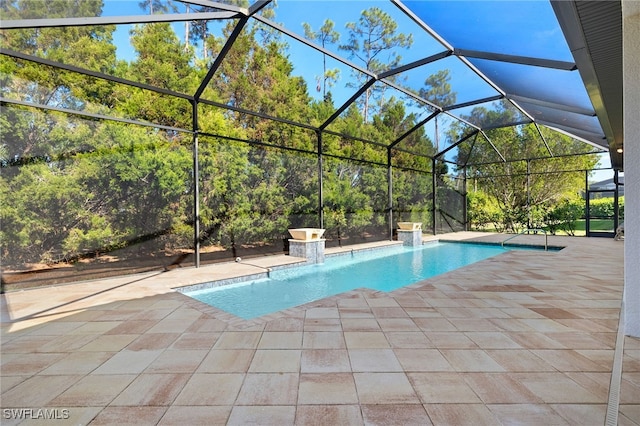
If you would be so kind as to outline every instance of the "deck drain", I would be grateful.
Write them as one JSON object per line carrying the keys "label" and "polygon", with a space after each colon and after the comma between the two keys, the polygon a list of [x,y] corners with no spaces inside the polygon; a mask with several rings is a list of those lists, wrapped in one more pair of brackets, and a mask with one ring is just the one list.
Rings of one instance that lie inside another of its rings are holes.
{"label": "deck drain", "polygon": [[618,419],[621,379],[623,358],[624,342],[624,303],[621,307],[614,356],[613,368],[612,369],[605,423],[606,426],[616,426],[618,423]]}

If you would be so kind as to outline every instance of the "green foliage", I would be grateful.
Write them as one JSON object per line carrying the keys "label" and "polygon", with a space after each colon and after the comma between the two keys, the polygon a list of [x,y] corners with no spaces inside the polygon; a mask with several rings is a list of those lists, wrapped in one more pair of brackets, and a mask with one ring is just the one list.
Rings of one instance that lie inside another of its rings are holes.
{"label": "green foliage", "polygon": [[[287,227],[318,227],[321,172],[325,237],[340,240],[386,237],[388,227],[387,146],[422,120],[403,100],[385,97],[376,84],[334,121],[319,142],[316,132],[260,117],[266,115],[317,126],[326,121],[337,108],[328,89],[339,81],[337,71],[323,67],[322,101],[313,101],[304,78],[295,74],[286,45],[262,24],[245,26],[201,97],[233,107],[228,110],[204,102],[198,105],[199,182],[194,182],[193,153],[193,109],[190,101],[0,55],[1,91],[4,98],[91,113],[98,113],[150,123],[146,126],[88,119],[6,103],[0,115],[2,138],[0,145],[0,253],[4,264],[13,267],[107,253],[120,259],[163,257],[193,249],[193,223],[199,219],[201,244],[208,249],[241,249],[269,245],[287,238]],[[189,95],[194,94],[234,27],[231,20],[220,35],[209,34],[205,23],[193,21],[188,39],[202,44],[199,58],[167,22],[134,26],[129,36],[136,56],[128,61],[117,59],[112,26],[53,28],[1,31],[2,47]],[[494,176],[522,173],[527,164],[509,162],[469,170],[479,189],[469,195],[469,215],[475,227],[513,230],[531,218],[564,223],[569,215],[549,208],[575,190],[579,177],[547,183],[532,179],[530,198],[536,208],[523,213],[525,181],[519,177],[503,179]],[[437,176],[437,215],[455,218],[462,212],[461,195],[444,162],[431,162],[436,149],[422,127],[401,141],[392,155],[394,221],[422,222],[426,230],[433,220],[433,171]],[[375,6],[363,11],[359,21],[347,24],[348,40],[341,44],[330,20],[317,31],[306,27],[307,36],[323,45],[334,43],[375,74],[400,64],[399,51],[412,45],[411,35],[401,33],[392,18]],[[27,19],[101,15],[103,2],[96,0],[5,0],[0,3],[4,19]],[[487,132],[506,157],[535,156],[539,147],[530,147],[532,128],[515,131],[501,129]],[[422,95],[444,105],[455,104],[447,70],[426,78]],[[170,1],[146,0],[140,3],[146,13],[161,13],[172,10]],[[500,121],[510,113],[475,109],[472,118]],[[496,155],[489,145],[480,141],[474,147],[474,156],[487,160]],[[573,141],[550,134],[546,135],[552,151]],[[553,172],[563,164],[530,163],[535,172]],[[200,218],[194,218],[194,185],[199,187]],[[317,152],[320,147],[325,155],[320,172]],[[248,7],[246,0],[224,2]],[[262,9],[263,16],[273,16],[273,9]],[[469,130],[458,128],[451,139]],[[471,139],[460,151],[470,152]],[[259,113],[246,115],[234,107]]]}
{"label": "green foliage", "polygon": [[496,201],[485,193],[480,191],[471,191],[467,193],[468,215],[469,224],[471,229],[484,230],[494,229],[502,233],[504,223],[503,212]]}
{"label": "green foliage", "polygon": [[[132,80],[158,87],[184,93],[193,93],[199,84],[199,74],[190,64],[191,58],[168,23],[155,23],[157,24],[137,25],[131,31],[131,42],[137,53],[137,59],[131,63],[126,73],[126,77]],[[128,87],[118,87],[113,96],[119,100],[119,108],[126,112],[128,117],[173,127],[190,128],[192,121],[192,105],[184,99],[179,99],[144,90],[133,90]]]}
{"label": "green foliage", "polygon": [[419,90],[420,96],[440,106],[447,106],[454,105],[457,98],[457,94],[451,91],[451,86],[449,82],[451,78],[449,69],[437,71],[437,73],[428,77],[425,81],[425,87]]}
{"label": "green foliage", "polygon": [[[615,216],[614,197],[608,197],[606,198],[602,198],[590,200],[589,204],[590,210],[590,216],[594,218],[607,218]],[[619,197],[619,213],[621,218],[624,218],[624,197]]]}
{"label": "green foliage", "polygon": [[203,226],[207,243],[231,246],[242,243],[259,243],[278,238],[286,232],[289,215],[294,207],[286,192],[286,187],[283,182],[286,178],[286,170],[277,152],[265,149],[253,148],[243,144],[210,141],[202,146],[201,176],[202,180],[202,212]]}
{"label": "green foliage", "polygon": [[394,220],[397,222],[402,221],[419,222],[423,223],[423,229],[427,229],[431,226],[433,217],[432,194],[432,178],[431,174],[417,172],[399,169],[393,169]]}
{"label": "green foliage", "polygon": [[[465,153],[471,152],[472,144],[474,162],[481,165],[468,165],[468,176],[473,179],[475,188],[484,192],[495,200],[502,212],[502,223],[500,228],[512,232],[516,232],[527,227],[542,227],[545,218],[550,210],[564,199],[574,197],[584,189],[584,172],[565,173],[566,170],[591,170],[598,160],[595,156],[572,156],[552,158],[545,158],[549,151],[558,152],[570,145],[580,143],[567,136],[541,127],[547,146],[542,143],[537,130],[532,124],[524,126],[494,129],[486,132],[493,146],[478,135],[478,140],[468,140],[461,145],[459,161],[466,162]],[[513,119],[511,110],[487,111],[477,107],[472,112],[469,120],[488,120],[492,122]],[[496,149],[500,152],[506,161],[496,159]],[[522,158],[544,158],[544,160],[513,160]]]}
{"label": "green foliage", "polygon": [[545,223],[548,230],[555,235],[559,230],[565,232],[570,235],[575,235],[578,220],[584,216],[584,200],[577,198],[573,199],[565,199],[551,208],[547,213],[545,219]]}
{"label": "green foliage", "polygon": [[[3,30],[0,34],[0,42],[4,48],[18,51],[51,60],[92,70],[109,73],[114,68],[116,47],[112,44],[112,36],[115,26],[77,26],[79,27]],[[92,97],[107,97],[110,85],[108,82],[95,80],[89,77],[0,55],[0,67],[3,77],[3,91],[5,96],[8,92],[11,98],[53,106],[75,108]],[[65,0],[37,1],[22,0],[4,0],[2,4],[2,19],[65,18],[87,16],[99,16],[102,10],[103,0],[90,0],[78,2]]]}
{"label": "green foliage", "polygon": [[86,229],[76,228],[71,229],[61,245],[65,253],[81,253],[88,250],[96,252],[96,248],[104,247],[108,249],[112,249],[112,244],[116,241],[114,234],[108,219],[98,215],[94,215],[88,219],[89,225]]}
{"label": "green foliage", "polygon": [[[391,68],[399,63],[401,57],[396,53],[392,51],[395,47],[409,47],[413,42],[412,34],[396,33],[397,24],[387,13],[376,7],[372,7],[363,11],[358,22],[347,23],[346,27],[349,32],[349,38],[347,43],[339,47],[348,52],[350,56],[356,58],[365,64],[367,70],[378,72]],[[381,57],[384,52],[390,53],[390,61],[382,62]]]}
{"label": "green foliage", "polygon": [[385,182],[384,170],[379,168],[364,166],[357,163],[331,159],[326,159],[325,164],[324,181],[323,190],[325,194],[324,199],[326,219],[327,237],[341,239],[360,235],[372,222],[376,223],[376,213],[384,210],[384,200],[379,191],[379,182]]}

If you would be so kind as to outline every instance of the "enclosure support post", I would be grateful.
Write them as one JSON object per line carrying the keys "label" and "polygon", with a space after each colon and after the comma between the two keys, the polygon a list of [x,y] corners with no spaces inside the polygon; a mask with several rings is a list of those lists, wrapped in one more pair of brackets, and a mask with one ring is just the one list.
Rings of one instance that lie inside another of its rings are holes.
{"label": "enclosure support post", "polygon": [[530,200],[530,159],[526,159],[526,186],[527,204],[528,222],[527,227],[528,229],[533,228],[532,222],[532,218]]}
{"label": "enclosure support post", "polygon": [[393,182],[392,163],[391,161],[392,157],[391,152],[391,148],[387,148],[387,172],[388,194],[388,222],[389,240],[393,240]]}
{"label": "enclosure support post", "polygon": [[589,237],[590,235],[590,200],[589,183],[588,178],[589,180],[589,171],[585,169],[585,188],[584,192],[585,196],[585,224],[586,236]]}
{"label": "enclosure support post", "polygon": [[199,192],[199,162],[198,143],[199,145],[198,136],[198,114],[197,101],[192,101],[193,111],[193,172],[194,172],[193,179],[193,190],[194,204],[193,208],[194,214],[194,254],[195,258],[194,260],[196,268],[200,267],[200,215]]}
{"label": "enclosure support post", "polygon": [[468,216],[467,201],[468,201],[467,196],[467,169],[466,164],[463,168],[463,214],[464,226],[464,230],[467,231],[469,230]]}
{"label": "enclosure support post", "polygon": [[437,235],[436,226],[437,222],[436,218],[437,214],[437,187],[436,164],[436,159],[435,156],[432,160],[432,219],[432,231],[433,235]]}
{"label": "enclosure support post", "polygon": [[619,225],[619,170],[614,168],[614,176],[613,180],[615,184],[614,199],[614,222],[613,229],[615,234]]}
{"label": "enclosure support post", "polygon": [[323,147],[322,134],[321,130],[316,132],[317,138],[317,145],[318,159],[317,158],[318,169],[318,227],[324,230],[324,218],[323,183]]}

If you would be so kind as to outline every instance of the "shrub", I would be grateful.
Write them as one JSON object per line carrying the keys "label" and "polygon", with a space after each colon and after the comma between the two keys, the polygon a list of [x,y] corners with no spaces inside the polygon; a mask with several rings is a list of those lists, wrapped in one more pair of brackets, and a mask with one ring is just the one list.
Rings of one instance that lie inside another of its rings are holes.
{"label": "shrub", "polygon": [[584,201],[581,199],[564,199],[549,210],[545,218],[545,220],[548,230],[555,235],[559,229],[570,235],[575,235],[577,221],[583,216],[584,210]]}
{"label": "shrub", "polygon": [[478,191],[470,191],[467,195],[468,210],[467,212],[469,224],[471,229],[486,230],[491,224],[498,231],[500,232],[504,230],[503,221],[503,213],[495,201],[486,194]]}
{"label": "shrub", "polygon": [[[600,217],[602,218],[613,217],[615,212],[614,205],[614,199],[612,196],[607,198],[602,198],[590,200],[590,216],[596,218]],[[619,203],[620,217],[624,219],[624,197],[619,197]]]}

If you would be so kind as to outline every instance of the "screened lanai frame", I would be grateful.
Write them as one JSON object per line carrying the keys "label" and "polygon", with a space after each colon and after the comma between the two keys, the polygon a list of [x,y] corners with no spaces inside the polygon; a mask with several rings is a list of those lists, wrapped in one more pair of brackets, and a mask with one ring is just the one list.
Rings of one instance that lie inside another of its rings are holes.
{"label": "screened lanai frame", "polygon": [[[462,181],[460,196],[466,196],[466,168],[492,163],[485,161],[475,162],[470,158],[455,154],[462,144],[472,141],[470,153],[476,143],[488,144],[495,152],[495,162],[536,160],[537,158],[507,159],[490,140],[487,130],[533,123],[550,158],[566,155],[581,155],[607,152],[608,143],[579,75],[577,65],[568,57],[547,58],[484,50],[462,45],[454,45],[430,26],[420,2],[405,2],[394,0],[384,4],[395,9],[431,38],[440,48],[420,58],[378,73],[366,69],[341,55],[307,39],[298,32],[263,17],[260,12],[272,1],[256,1],[248,8],[201,0],[187,2],[174,1],[175,5],[213,8],[213,12],[170,13],[157,15],[136,15],[17,20],[3,20],[0,25],[4,32],[14,29],[194,21],[199,20],[221,21],[236,20],[236,24],[197,90],[192,94],[182,93],[27,54],[2,47],[0,53],[13,59],[32,62],[184,100],[192,106],[192,128],[171,127],[128,118],[35,104],[3,96],[2,104],[50,110],[94,120],[108,120],[192,135],[194,185],[193,190],[194,218],[200,218],[198,174],[199,166],[199,139],[205,137],[233,140],[230,136],[202,132],[198,120],[199,108],[203,106],[218,108],[303,129],[316,135],[315,150],[301,150],[258,140],[241,141],[255,146],[274,147],[316,156],[318,176],[317,224],[324,228],[323,165],[327,158],[337,158],[387,168],[387,233],[392,238],[394,221],[393,170],[413,170],[394,162],[394,153],[402,152],[424,158],[432,163],[428,169],[412,171],[432,174],[432,232],[437,233],[438,175],[435,171],[439,162],[452,165],[459,174],[451,178]],[[314,124],[296,122],[287,118],[269,115],[202,97],[240,32],[251,22],[259,23],[366,77],[367,81],[351,91],[351,96],[339,105],[324,123]],[[387,141],[370,140],[331,129],[331,124],[374,84],[394,91],[422,110],[421,119],[410,129]],[[392,81],[393,76],[410,73],[445,60],[458,62],[468,72],[483,82],[492,94],[458,103],[442,104],[423,96],[417,91]],[[447,141],[433,153],[418,152],[403,146],[403,142],[415,132],[435,125],[435,130],[428,131],[438,143],[438,120],[462,125],[466,129],[458,140]],[[333,152],[325,152],[323,138],[333,137],[362,142],[386,151],[387,161],[378,163]],[[503,75],[504,69],[542,70],[542,80],[551,75],[572,75],[570,89],[582,88],[578,97],[572,92],[558,97],[558,86],[546,91],[540,80],[533,85],[518,83],[518,73]],[[473,122],[458,112],[479,105],[487,105],[500,102],[517,112],[517,120],[503,123]],[[553,152],[546,143],[541,126],[566,134],[585,143],[586,150],[573,154],[558,154]],[[195,265],[200,263],[200,220],[194,220]],[[457,220],[466,228],[466,216]]]}

